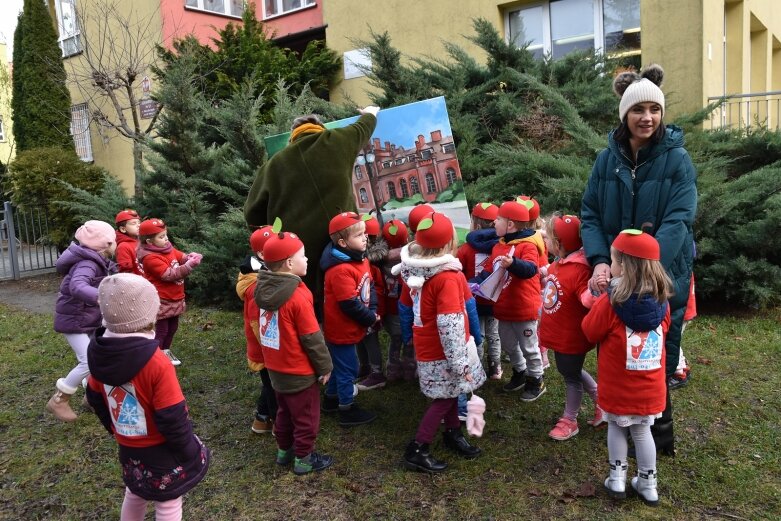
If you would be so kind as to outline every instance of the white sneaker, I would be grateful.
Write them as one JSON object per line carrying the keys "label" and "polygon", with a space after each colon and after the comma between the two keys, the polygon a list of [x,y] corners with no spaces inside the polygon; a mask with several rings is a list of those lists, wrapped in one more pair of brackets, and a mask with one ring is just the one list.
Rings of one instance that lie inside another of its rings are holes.
{"label": "white sneaker", "polygon": [[167,357],[169,359],[173,366],[180,366],[182,362],[172,353],[170,349],[166,349],[162,351]]}

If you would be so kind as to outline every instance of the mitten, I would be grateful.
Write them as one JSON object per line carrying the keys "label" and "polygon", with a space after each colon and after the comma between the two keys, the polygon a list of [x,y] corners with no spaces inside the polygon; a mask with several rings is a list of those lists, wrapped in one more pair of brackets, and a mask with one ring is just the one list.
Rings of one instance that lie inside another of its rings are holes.
{"label": "mitten", "polygon": [[467,432],[472,436],[481,437],[485,426],[484,413],[486,409],[485,401],[480,397],[474,394],[473,394],[467,405],[467,418],[466,422]]}
{"label": "mitten", "polygon": [[185,265],[192,269],[193,268],[198,266],[201,262],[202,256],[199,254],[190,254],[187,259],[185,263]]}

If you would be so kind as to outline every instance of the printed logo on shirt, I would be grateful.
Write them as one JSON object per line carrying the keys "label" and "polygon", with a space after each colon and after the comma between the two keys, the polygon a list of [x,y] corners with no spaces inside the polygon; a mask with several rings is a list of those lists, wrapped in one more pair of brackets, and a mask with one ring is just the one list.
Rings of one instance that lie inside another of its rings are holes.
{"label": "printed logo on shirt", "polygon": [[550,275],[543,289],[542,294],[543,308],[546,313],[551,314],[555,313],[561,306],[560,296],[562,296],[563,292],[560,287],[560,283],[554,275]]}
{"label": "printed logo on shirt", "polygon": [[483,271],[489,267],[489,263],[488,262],[490,258],[490,254],[480,253],[475,253],[475,271],[474,276],[477,276]]}
{"label": "printed logo on shirt", "polygon": [[269,311],[261,309],[260,312],[259,322],[260,342],[263,347],[278,350],[280,349],[280,339],[278,315],[278,310],[274,311]]}
{"label": "printed logo on shirt", "polygon": [[636,331],[626,326],[627,343],[626,369],[637,371],[647,371],[661,368],[661,359],[663,340],[663,334],[662,327],[660,324],[655,330],[646,332]]}
{"label": "printed logo on shirt", "polygon": [[370,276],[369,273],[364,273],[359,284],[357,288],[357,293],[363,303],[367,306],[370,304],[371,296],[370,294],[371,290]]}
{"label": "printed logo on shirt", "polygon": [[423,327],[422,321],[420,315],[420,303],[421,291],[417,289],[410,289],[410,296],[412,300],[413,315],[414,317],[413,326],[419,327]]}
{"label": "printed logo on shirt", "polygon": [[116,432],[121,435],[130,437],[135,436],[147,436],[147,426],[145,413],[136,396],[134,385],[131,383],[127,383],[117,387],[104,384],[104,391],[106,395],[113,425]]}

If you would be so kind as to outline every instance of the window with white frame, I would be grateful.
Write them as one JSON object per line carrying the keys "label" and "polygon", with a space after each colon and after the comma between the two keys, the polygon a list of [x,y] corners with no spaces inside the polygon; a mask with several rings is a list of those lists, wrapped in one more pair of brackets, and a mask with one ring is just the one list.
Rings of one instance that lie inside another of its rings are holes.
{"label": "window with white frame", "polygon": [[362,179],[362,177],[363,177],[361,168],[359,165],[355,165],[354,168],[355,178],[358,179]]}
{"label": "window with white frame", "polygon": [[55,0],[55,9],[57,17],[59,40],[59,44],[61,48],[63,57],[71,56],[79,53],[83,50],[78,22],[76,15],[76,0]]}
{"label": "window with white frame", "polygon": [[505,17],[505,28],[508,41],[519,47],[526,45],[528,50],[537,58],[549,55],[556,59],[576,50],[596,50],[614,55],[640,55],[640,0],[545,0],[508,11]]}
{"label": "window with white frame", "polygon": [[5,134],[4,123],[2,116],[0,116],[0,142],[5,142],[6,140]]}
{"label": "window with white frame", "polygon": [[90,116],[88,106],[86,103],[71,106],[71,133],[73,137],[76,151],[77,154],[82,161],[89,162],[93,161],[93,154],[89,128]]}
{"label": "window with white frame", "polygon": [[245,7],[245,0],[185,0],[185,6],[192,9],[204,11],[221,14],[228,16],[240,18],[243,14]]}
{"label": "window with white frame", "polygon": [[263,5],[263,17],[268,18],[284,14],[315,5],[315,0],[264,0]]}

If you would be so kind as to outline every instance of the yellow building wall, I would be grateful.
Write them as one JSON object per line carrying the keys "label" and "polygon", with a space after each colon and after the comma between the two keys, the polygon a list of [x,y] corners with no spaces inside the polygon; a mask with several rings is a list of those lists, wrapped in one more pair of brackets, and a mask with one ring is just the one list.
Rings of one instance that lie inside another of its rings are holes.
{"label": "yellow building wall", "polygon": [[12,160],[15,155],[15,149],[13,135],[11,100],[12,94],[11,69],[5,60],[7,44],[0,42],[0,117],[2,117],[4,136],[4,140],[0,141],[0,162],[6,165]]}
{"label": "yellow building wall", "polygon": [[[97,46],[110,41],[116,51],[121,51],[125,33],[118,25],[117,19],[147,22],[148,28],[134,30],[134,39],[142,32],[146,38],[143,42],[133,42],[132,46],[124,51],[152,50],[139,60],[148,63],[155,59],[154,45],[162,41],[162,21],[159,11],[159,0],[133,0],[133,2],[111,2],[117,7],[119,16],[109,20],[108,26],[104,26],[98,18],[99,6],[105,4],[107,0],[77,0],[77,7],[83,14],[85,25],[80,27],[82,38],[86,39],[85,45]],[[94,164],[104,168],[121,181],[124,188],[132,195],[135,179],[133,163],[132,141],[115,130],[92,121],[90,125],[90,134]],[[88,79],[89,66],[84,52],[64,59],[72,105],[88,102],[90,109],[99,108],[115,122],[118,118],[117,113],[110,101],[91,85]],[[141,82],[143,74],[137,78],[134,92],[137,100],[142,98]],[[132,112],[125,109],[124,114],[132,128]],[[120,91],[118,95],[125,105],[127,98]],[[141,119],[141,124],[144,129],[150,120]],[[147,75],[152,79],[152,72],[147,69]],[[103,35],[114,35],[105,40]],[[120,60],[127,63],[127,57]]]}

